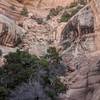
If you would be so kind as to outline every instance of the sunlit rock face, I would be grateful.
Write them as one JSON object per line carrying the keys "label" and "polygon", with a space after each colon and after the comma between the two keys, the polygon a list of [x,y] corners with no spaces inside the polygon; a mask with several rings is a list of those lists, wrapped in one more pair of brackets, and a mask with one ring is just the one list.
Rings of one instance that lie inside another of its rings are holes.
{"label": "sunlit rock face", "polygon": [[[22,42],[24,44],[21,44],[23,49],[27,50],[32,53],[34,50],[34,53],[40,55],[40,54],[44,54],[46,50],[51,43],[55,42],[56,45],[58,45],[60,39],[60,35],[62,30],[63,25],[61,25],[61,27],[57,27],[60,26],[59,23],[57,22],[57,18],[50,20],[52,21],[47,21],[46,24],[42,24],[40,25],[29,16],[31,15],[35,15],[38,19],[38,16],[43,18],[43,20],[46,19],[46,18],[48,14],[50,9],[52,8],[56,8],[58,6],[65,6],[69,5],[75,0],[1,0],[0,3],[0,14],[4,16],[7,20],[0,22],[1,23],[0,26],[1,31],[1,35],[3,34],[2,38],[0,38],[1,43],[0,44],[4,46],[8,46],[13,47],[16,45],[17,38],[21,36],[18,36],[21,35],[22,37],[23,31],[23,30],[27,33],[24,38]],[[21,15],[21,12],[24,6],[27,8],[29,13],[27,14],[30,15],[26,18],[24,18],[26,17]],[[23,26],[20,27],[19,22],[20,24],[20,21]],[[6,37],[6,34],[10,34],[8,35]],[[50,24],[55,23],[52,25]],[[18,26],[19,28],[15,27]],[[29,27],[32,26],[32,28]],[[56,21],[54,21],[55,19]],[[10,32],[9,30],[10,28]],[[17,35],[18,33],[19,35]],[[5,43],[4,41],[5,39]],[[11,24],[12,23],[14,24]],[[29,28],[31,29],[28,29]],[[4,30],[5,29],[7,30]]]}
{"label": "sunlit rock face", "polygon": [[[98,8],[97,4],[98,6],[100,2],[99,0],[91,0],[91,3],[90,3],[93,13],[94,18],[95,20],[94,31],[93,33],[95,37],[95,39],[91,41],[94,41],[94,47],[95,45],[94,49],[95,48],[94,52],[90,52],[86,53],[86,56],[83,52],[81,55],[79,55],[71,58],[73,59],[69,60],[71,64],[69,64],[72,68],[72,64],[74,66],[75,69],[76,70],[69,75],[69,79],[70,81],[69,82],[70,86],[69,84],[69,89],[64,97],[62,97],[62,100],[100,100],[100,94],[99,96],[100,92],[100,50],[99,46],[100,42],[100,29],[99,31],[100,27],[99,24],[100,20],[97,20],[100,18],[99,9],[100,5]],[[88,42],[91,47],[93,45],[90,45],[90,42]],[[92,35],[90,34],[89,34],[90,36]],[[73,64],[71,63],[75,63]],[[89,39],[89,36],[88,37]]]}
{"label": "sunlit rock face", "polygon": [[[85,51],[88,49],[90,51],[94,51],[94,49],[96,49],[94,41],[94,38],[92,34],[90,33],[94,33],[94,23],[93,12],[97,13],[96,12],[93,8],[91,11],[91,7],[86,7],[84,8],[70,20],[68,22],[64,29],[63,31],[63,29],[64,25],[61,23],[57,23],[56,25],[57,20],[56,18],[56,21],[52,20],[51,20],[50,24],[49,22],[50,21],[46,22],[50,25],[48,26],[53,28],[50,31],[46,30],[48,35],[51,40],[53,40],[57,47],[59,44],[59,40],[61,43],[60,47],[61,46],[63,47],[63,51],[65,51],[71,46],[75,44],[74,51],[77,52],[82,50]],[[42,19],[43,18],[45,14],[45,18],[47,16],[48,12],[47,10],[46,14],[47,13],[46,15],[44,11],[43,13],[43,10],[39,10],[37,11],[35,8],[42,8],[46,10],[45,8],[53,8],[59,6],[64,6],[68,5],[75,0],[1,0],[0,3],[1,3],[0,10],[1,8],[0,13],[2,14],[10,19],[14,20],[16,24],[23,20],[24,18],[24,16],[21,16],[20,13],[22,10],[23,6],[26,6],[28,9],[30,14],[38,16],[39,13],[39,15],[40,19],[42,15]],[[40,50],[47,50],[44,47],[48,47],[48,43],[44,40],[46,40],[45,37],[46,37],[44,32],[40,32],[45,35],[42,38],[43,42],[39,43],[40,42],[35,42],[32,44],[36,44],[35,43],[40,45],[42,46],[35,46],[37,47],[35,48],[43,46],[42,47],[44,48]],[[24,25],[25,27],[22,27],[22,29],[24,28],[30,35],[35,34],[36,37],[38,37],[38,35],[36,36],[37,33],[40,34],[39,32],[34,32],[35,29],[30,30],[25,28],[26,26]],[[26,18],[28,19],[21,23],[26,23],[28,27],[29,27],[32,21],[30,22],[26,22],[31,19],[29,16]],[[36,25],[38,31],[38,27],[42,26],[41,29],[43,26],[43,31],[45,26],[36,24]],[[2,8],[2,4],[4,4],[6,9],[4,9]],[[12,4],[15,8],[15,10],[12,10]],[[32,11],[36,11],[34,12],[30,12],[29,8]],[[35,24],[33,21],[33,26],[35,26]],[[45,46],[41,44],[41,43],[45,44]],[[11,42],[15,42],[13,41],[8,41]],[[13,40],[15,39],[11,39],[9,40]],[[39,39],[35,40],[38,41]],[[55,24],[51,25],[53,23]],[[6,27],[8,26],[6,25],[5,25]],[[5,38],[5,36],[2,37]],[[27,39],[25,41],[29,39],[25,38]],[[53,30],[55,29],[56,31]],[[97,8],[99,8],[98,6]],[[38,12],[38,14],[36,13]],[[56,26],[56,30],[55,28]],[[27,35],[25,36],[27,37]],[[37,51],[36,49],[35,51]],[[2,25],[1,26],[2,28]],[[13,26],[14,28],[14,25]],[[92,35],[89,35],[90,34]],[[33,39],[34,41],[34,38]],[[97,41],[98,43],[98,40]]]}
{"label": "sunlit rock face", "polygon": [[43,8],[53,8],[54,6],[54,8],[58,6],[64,6],[68,5],[74,1],[75,0],[17,0],[17,1],[26,5],[30,5],[34,7]]}
{"label": "sunlit rock face", "polygon": [[81,56],[79,62],[83,61],[81,62],[83,63],[81,63],[76,71],[70,74],[69,78],[70,82],[68,82],[72,85],[69,86],[69,89],[66,94],[63,98],[62,100],[100,100],[100,94],[99,96],[100,92],[100,62],[98,62],[99,60],[99,56],[92,56],[90,57],[89,58],[87,57],[82,58]]}
{"label": "sunlit rock face", "polygon": [[16,25],[15,21],[12,20],[5,16],[1,14],[0,15],[0,45],[4,45],[10,47],[14,47],[17,43],[18,38],[21,38],[22,34],[23,36],[25,32],[25,30],[20,27]]}
{"label": "sunlit rock face", "polygon": [[97,51],[99,51],[100,49],[100,44],[99,46],[100,42],[100,1],[98,0],[92,0],[90,4],[94,13],[95,19],[95,37],[96,35],[95,39],[96,37],[95,42]]}
{"label": "sunlit rock face", "polygon": [[81,9],[78,13],[69,20],[67,24],[63,30],[61,34],[61,44],[63,47],[63,49],[64,51],[73,49],[74,50],[74,54],[75,53],[82,51],[87,51],[87,50],[91,51],[95,50],[94,38],[93,33],[94,35],[94,20],[93,11],[92,11],[90,6],[85,6],[85,7]]}
{"label": "sunlit rock face", "polygon": [[[10,0],[10,2],[7,0],[0,0],[0,45],[5,46],[11,47],[15,47],[16,45],[22,37],[26,31],[24,29],[17,25],[17,21],[20,20],[20,9],[19,11],[20,7],[16,5],[15,5],[13,1],[11,2]],[[17,6],[17,10],[16,8]]]}
{"label": "sunlit rock face", "polygon": [[[93,1],[89,2],[88,6],[87,6],[82,9],[72,18],[68,22],[66,26],[62,32],[61,35],[62,35],[61,38],[61,44],[63,47],[63,55],[67,55],[68,51],[72,51],[71,55],[76,56],[78,56],[78,54],[82,54],[87,53],[85,54],[91,53],[92,55],[94,51],[96,55],[97,51],[99,54],[100,48],[100,44],[99,46],[100,42],[100,12],[99,10],[100,6],[99,8],[100,3],[99,3],[100,1],[98,0],[91,0]],[[87,8],[88,7],[88,10]]]}

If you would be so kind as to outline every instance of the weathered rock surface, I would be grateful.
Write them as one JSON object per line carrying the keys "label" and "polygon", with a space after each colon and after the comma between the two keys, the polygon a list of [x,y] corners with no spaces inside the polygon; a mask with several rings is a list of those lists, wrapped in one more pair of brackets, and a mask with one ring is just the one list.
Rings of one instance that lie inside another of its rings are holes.
{"label": "weathered rock surface", "polygon": [[[100,1],[98,0],[92,0],[92,2],[88,5],[82,9],[74,16],[68,21],[67,25],[64,25],[67,23],[61,23],[57,22],[59,16],[54,17],[50,20],[49,21],[45,21],[44,14],[46,18],[47,11],[45,15],[45,12],[42,13],[43,10],[39,10],[42,9],[53,8],[59,6],[65,6],[70,3],[74,0],[32,0],[1,0],[0,3],[0,45],[8,46],[8,47],[6,47],[0,46],[0,50],[1,48],[3,52],[3,54],[8,54],[8,52],[13,52],[17,49],[15,48],[8,48],[10,46],[14,46],[16,44],[17,40],[20,36],[20,39],[26,31],[27,33],[22,40],[21,48],[33,54],[40,55],[45,53],[48,46],[53,45],[59,46],[59,42],[61,42],[61,45],[63,48],[61,53],[64,59],[64,63],[68,64],[71,69],[71,71],[75,71],[74,72],[69,74],[69,78],[67,77],[63,78],[68,81],[64,83],[69,84],[69,89],[65,95],[62,100],[100,100],[100,71],[99,67],[97,63],[100,60],[99,57],[100,52],[96,52],[100,50]],[[31,10],[32,16],[25,17],[20,15],[20,11],[21,11],[24,5],[30,8],[28,10],[32,9]],[[37,18],[43,18],[43,22],[42,24],[38,24],[36,20],[34,18],[30,18],[34,16],[33,15],[37,16]],[[40,9],[35,9],[33,10],[39,11],[38,14],[34,12],[35,13],[32,12],[34,7]],[[3,64],[2,59],[0,59],[0,64]],[[15,10],[10,9],[14,6]],[[21,26],[19,25],[21,22]],[[99,56],[94,56],[97,55]]]}
{"label": "weathered rock surface", "polygon": [[51,42],[52,34],[52,27],[49,25],[45,23],[43,24],[38,24],[35,20],[31,19],[25,19],[23,23],[23,27],[27,30],[27,33],[23,39],[22,48],[25,50],[30,52],[31,54],[35,54],[39,56],[40,55],[41,55],[45,54],[47,49],[49,45],[50,40]]}
{"label": "weathered rock surface", "polygon": [[26,31],[17,25],[14,20],[10,19],[7,17],[1,14],[0,15],[0,44],[2,45],[9,46],[7,47],[11,46],[12,47],[16,45],[17,43],[18,38],[20,38],[24,35]]}
{"label": "weathered rock surface", "polygon": [[64,6],[68,5],[74,1],[75,0],[15,0],[20,2],[21,2],[21,3],[26,5],[30,5],[34,7],[43,8],[53,8],[54,6],[54,8],[58,6]]}
{"label": "weathered rock surface", "polygon": [[63,47],[64,52],[66,53],[66,49],[67,51],[73,48],[75,53],[77,53],[77,49],[80,53],[81,50],[85,51],[90,50],[88,51],[93,51],[95,49],[94,46],[95,45],[94,42],[94,20],[93,11],[92,11],[90,6],[87,5],[83,8],[74,16],[67,22],[67,24],[63,30],[61,34],[61,44]]}
{"label": "weathered rock surface", "polygon": [[[61,15],[59,15],[53,18],[49,21],[44,21],[46,23],[44,24],[38,25],[34,19],[33,17],[35,16],[37,18],[43,18],[43,20],[47,20],[46,19],[47,16],[51,7],[52,8],[62,5],[60,6],[65,6],[71,3],[74,0],[67,0],[69,1],[63,0],[49,0],[51,1],[43,0],[33,0],[35,1],[30,0],[26,0],[22,1],[18,0],[2,0],[4,1],[0,1],[1,13],[4,16],[11,20],[15,21],[14,25],[12,25],[13,27],[12,31],[14,30],[15,31],[15,29],[14,29],[17,24],[19,25],[21,22],[21,26],[20,28],[21,30],[25,29],[27,33],[23,40],[23,47],[21,48],[26,47],[23,49],[25,49],[32,53],[32,51],[37,52],[36,54],[43,54],[46,50],[48,46],[52,44],[59,48],[59,43],[61,38],[61,34],[63,29],[65,25],[65,23],[60,23],[59,24],[58,19],[60,19]],[[13,34],[12,38],[10,39],[11,40],[4,43],[2,40],[2,37],[1,39],[3,45],[9,46],[10,42],[12,47],[12,43],[17,43],[15,42],[16,38],[16,33],[17,32],[13,32]],[[21,16],[20,14],[22,10],[24,5],[27,6],[28,10],[29,10],[29,14],[27,18],[24,17],[26,16]],[[30,8],[29,5],[31,6],[34,5],[38,7],[36,8]],[[17,27],[17,31],[19,30],[21,34],[22,32],[18,28]],[[42,6],[45,10],[41,10]],[[47,8],[47,10],[45,9],[46,7],[49,8],[49,11]],[[4,39],[3,40],[7,37],[5,36],[3,36]],[[12,32],[9,33],[10,35]],[[23,29],[21,29],[22,26]],[[40,9],[39,7],[40,5]],[[6,24],[5,26],[7,26]],[[35,42],[34,40],[35,38]],[[60,18],[57,18],[58,17]],[[8,42],[8,45],[7,43]]]}
{"label": "weathered rock surface", "polygon": [[99,65],[100,63],[98,63],[99,59],[99,56],[89,56],[91,57],[87,57],[83,58],[85,59],[84,61],[82,57],[79,59],[81,60],[85,63],[81,63],[78,69],[74,72],[69,75],[69,80],[68,83],[69,81],[71,85],[69,85],[69,89],[66,94],[65,97],[62,98],[62,100],[100,100],[100,94],[99,96],[100,92],[100,65]]}
{"label": "weathered rock surface", "polygon": [[[23,1],[16,2],[18,1],[16,0],[2,0],[4,1],[0,1],[0,8],[1,8],[0,12],[1,16],[0,23],[1,35],[2,35],[0,39],[2,45],[8,46],[12,47],[16,45],[17,38],[21,38],[23,37],[23,33],[27,33],[24,38],[23,41],[22,47],[21,48],[25,50],[28,50],[29,52],[37,54],[37,55],[44,54],[49,45],[50,44],[54,42],[55,42],[55,44],[59,43],[60,39],[60,36],[62,29],[61,29],[62,25],[58,25],[57,18],[53,19],[52,20],[48,22],[44,21],[43,22],[42,24],[38,24],[36,20],[43,18],[43,20],[46,20],[46,18],[45,18],[49,12],[49,10],[46,11],[46,15],[44,10],[38,10],[33,7],[34,8],[31,8],[34,11],[33,12],[29,10],[30,8],[30,7],[27,7],[29,11],[27,19],[25,16],[21,16],[21,14],[20,14],[22,10],[24,5],[23,4],[27,5],[34,4],[36,5],[36,2],[39,2],[39,0],[33,1],[29,0],[28,2],[27,0],[23,2]],[[51,2],[43,0],[45,1],[41,1],[39,5],[42,5],[44,7],[45,3],[47,7],[51,6],[52,7],[50,8],[55,7],[50,4],[53,3],[55,4],[56,2],[51,0]],[[64,3],[66,1],[62,2],[62,0],[58,0],[57,3],[57,7],[60,3]],[[38,8],[40,9],[39,6]],[[35,20],[34,18],[35,15]],[[60,26],[61,26],[61,27],[57,27]],[[59,34],[56,33],[58,32]],[[5,29],[6,27],[6,31]],[[59,28],[60,30],[58,30]],[[56,5],[55,6],[56,8]]]}
{"label": "weathered rock surface", "polygon": [[62,97],[61,97],[62,99],[60,100],[100,100],[100,94],[99,96],[100,92],[100,54],[99,49],[100,51],[99,47],[100,39],[99,41],[100,37],[99,39],[100,35],[100,31],[99,28],[100,28],[99,24],[100,20],[97,20],[100,18],[99,13],[99,9],[98,4],[99,6],[100,2],[99,0],[92,0],[90,4],[93,10],[93,13],[95,17],[95,32],[93,34],[97,35],[95,37],[95,47],[97,46],[94,51],[95,52],[87,53],[86,54],[86,55],[82,53],[80,54],[82,55],[77,55],[77,57],[72,57],[73,60],[69,61],[72,63],[70,64],[74,63],[73,66],[75,67],[76,71],[72,72],[74,73],[69,74],[69,82],[68,79],[66,84],[69,84],[69,89],[66,94]]}

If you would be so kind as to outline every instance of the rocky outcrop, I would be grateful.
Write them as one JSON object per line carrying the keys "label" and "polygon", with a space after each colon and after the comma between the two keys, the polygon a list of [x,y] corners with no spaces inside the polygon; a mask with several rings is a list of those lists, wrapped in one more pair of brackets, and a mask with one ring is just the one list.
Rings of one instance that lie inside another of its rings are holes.
{"label": "rocky outcrop", "polygon": [[23,26],[25,30],[26,28],[27,32],[27,33],[23,39],[22,45],[21,47],[26,51],[30,52],[32,54],[36,54],[37,56],[42,55],[43,55],[47,52],[46,51],[50,44],[50,43],[54,42],[50,39],[52,39],[52,28],[49,24],[42,22],[42,24],[39,24],[35,21],[37,20],[30,19],[28,18],[23,21]]}
{"label": "rocky outcrop", "polygon": [[71,3],[75,0],[16,0],[19,2],[23,4],[28,5],[39,8],[44,8],[42,9],[47,8],[54,8],[58,6],[63,6],[70,5],[70,3]]}
{"label": "rocky outcrop", "polygon": [[88,44],[89,41],[91,45],[91,42],[93,42],[94,36],[92,36],[94,32],[94,20],[93,13],[90,6],[86,5],[88,6],[86,6],[79,11],[79,12],[68,21],[67,24],[63,30],[61,34],[61,45],[62,45],[64,50],[68,50],[66,49],[71,48],[69,49],[73,48],[72,45],[75,46],[76,49],[78,44],[79,46],[79,48],[82,49],[86,50],[90,49],[88,50],[92,51]]}
{"label": "rocky outcrop", "polygon": [[[1,22],[0,27],[1,31],[0,33],[1,35],[0,40],[0,44],[4,46],[8,46],[13,47],[16,45],[17,40],[23,36],[23,33],[27,32],[27,33],[24,38],[21,47],[22,49],[27,50],[32,53],[33,52],[38,55],[43,54],[45,53],[48,46],[55,42],[56,45],[60,44],[59,43],[61,31],[62,29],[60,28],[64,26],[63,25],[59,26],[56,18],[55,20],[57,21],[52,20],[48,22],[45,21],[45,23],[40,25],[36,21],[33,17],[35,16],[37,20],[41,19],[42,16],[43,20],[46,20],[47,14],[48,14],[50,9],[52,8],[56,8],[58,6],[65,6],[70,4],[74,0],[67,0],[69,1],[63,0],[28,0],[1,0],[0,3],[0,17],[1,15],[0,24]],[[21,15],[21,12],[24,6],[27,7],[27,8],[29,12],[27,17]],[[60,30],[60,31],[58,30],[59,28]],[[33,16],[31,16],[32,14]],[[46,9],[47,8],[49,9]]]}
{"label": "rocky outcrop", "polygon": [[16,5],[18,4],[17,2],[13,2],[6,0],[1,0],[0,3],[0,45],[11,47],[15,47],[22,38],[23,36],[26,32],[23,28],[17,25],[17,24],[21,17],[20,12],[23,6],[19,4],[20,5]]}
{"label": "rocky outcrop", "polygon": [[95,39],[96,49],[98,52],[100,49],[100,44],[99,46],[100,42],[100,9],[99,11],[100,5],[100,1],[98,0],[92,0],[92,2],[90,2],[91,7],[94,13],[95,19],[95,37],[96,35]]}
{"label": "rocky outcrop", "polygon": [[16,25],[15,21],[10,19],[7,17],[1,14],[0,15],[0,44],[3,45],[10,47],[8,46],[13,47],[16,45],[19,38],[23,38],[22,37],[25,33],[26,31],[20,27]]}
{"label": "rocky outcrop", "polygon": [[[39,19],[37,15],[36,15],[36,19],[32,18],[35,16],[31,16],[26,17],[28,18],[20,16],[20,11],[22,10],[23,6],[27,6],[29,11],[30,8],[33,12],[33,8],[40,9],[52,8],[63,5],[64,6],[69,3],[70,4],[73,0],[43,0],[1,0],[0,3],[0,45],[8,46],[13,47],[16,45],[18,39],[22,37],[22,44],[19,46],[23,49],[31,53],[39,56],[45,54],[47,48],[53,44],[54,46],[54,42],[57,48],[59,45],[59,41],[61,42],[60,46],[63,47],[61,53],[63,57],[63,61],[68,65],[71,72],[68,79],[65,76],[65,80],[67,80],[68,88],[69,89],[65,95],[62,100],[100,100],[100,95],[99,97],[100,91],[100,71],[99,67],[100,67],[97,62],[99,61],[99,56],[95,56],[90,54],[90,50],[93,55],[93,51],[100,51],[100,21],[100,17],[99,4],[100,4],[99,0],[92,0],[91,5],[87,5],[83,8],[74,16],[68,21],[66,25],[64,24],[66,23],[61,23],[57,22],[57,16],[53,20],[53,17],[50,21],[46,21],[44,17],[42,21],[42,23],[35,20]],[[0,47],[1,48],[4,54],[8,54],[11,50],[13,53],[15,49],[10,48]],[[41,14],[42,10],[39,10],[40,20],[42,15],[44,15],[43,13]],[[14,7],[10,5],[14,5],[15,8],[18,8],[15,10],[10,10]],[[32,15],[33,15],[37,14],[32,12],[31,11]],[[27,33],[23,38],[23,36],[26,31]],[[2,59],[1,61],[0,63],[2,63]],[[22,17],[21,21],[20,19]]]}
{"label": "rocky outcrop", "polygon": [[71,85],[70,84],[69,89],[66,94],[65,97],[64,97],[60,100],[100,100],[100,94],[99,96],[100,92],[100,63],[98,62],[99,60],[99,56],[94,56],[96,57],[91,56],[90,58],[86,57],[83,59],[81,56],[80,60],[83,60],[81,61],[85,63],[81,63],[75,72],[71,73],[69,77],[69,81]]}
{"label": "rocky outcrop", "polygon": [[[95,41],[95,48],[94,52],[89,52],[85,54],[83,53],[81,53],[81,55],[74,56],[70,61],[71,65],[69,64],[71,67],[73,64],[75,71],[69,74],[69,80],[67,80],[67,83],[69,87],[69,89],[65,95],[66,96],[61,97],[61,100],[100,100],[100,71],[100,54],[99,50],[100,50],[99,46],[100,40],[100,32],[99,27],[100,29],[99,22],[98,18],[100,18],[99,13],[99,8],[100,7],[96,6],[100,4],[100,1],[98,0],[91,0],[91,3],[90,4],[93,10],[93,12],[95,19],[95,32],[93,33],[95,36],[94,43]],[[90,42],[89,45],[91,45]]]}
{"label": "rocky outcrop", "polygon": [[[20,7],[20,4],[11,2],[12,1],[8,1],[2,0],[4,1],[0,1],[0,14],[2,14],[8,17],[9,18],[14,20],[17,21],[21,19],[20,11],[22,10],[23,6],[21,5]],[[19,6],[18,7],[18,5],[19,5]]]}

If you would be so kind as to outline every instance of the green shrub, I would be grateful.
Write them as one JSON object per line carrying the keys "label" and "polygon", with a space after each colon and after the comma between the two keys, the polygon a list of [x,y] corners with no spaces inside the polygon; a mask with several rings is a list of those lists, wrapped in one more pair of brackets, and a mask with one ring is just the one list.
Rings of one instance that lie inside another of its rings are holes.
{"label": "green shrub", "polygon": [[41,18],[36,18],[36,22],[39,24],[42,24],[43,23],[43,19]]}
{"label": "green shrub", "polygon": [[0,84],[4,85],[4,83],[7,87],[13,89],[11,88],[15,88],[15,87],[23,82],[27,82],[27,81],[31,75],[32,73],[33,75],[34,69],[35,68],[33,68],[37,59],[39,59],[35,56],[32,56],[26,52],[17,50],[15,53],[9,53],[9,54],[5,56],[5,58],[7,61],[5,65],[3,67],[2,73],[5,73],[6,71],[6,74],[4,74],[5,76],[2,83]]}
{"label": "green shrub", "polygon": [[57,12],[55,8],[52,8],[50,11],[49,15],[52,16],[57,16],[58,14],[58,10]]}
{"label": "green shrub", "polygon": [[71,17],[71,16],[66,10],[61,17],[60,22],[67,22]]}
{"label": "green shrub", "polygon": [[[50,47],[47,51],[47,55],[44,57],[38,58],[38,57],[34,55],[30,55],[30,54],[24,51],[17,50],[17,51],[13,53],[9,53],[9,54],[5,56],[6,61],[4,66],[1,68],[0,69],[0,100],[7,100],[5,99],[9,96],[10,92],[11,91],[15,89],[19,86],[24,83],[28,83],[30,79],[34,80],[33,82],[34,85],[34,81],[36,82],[36,81],[40,82],[41,86],[45,87],[43,88],[46,94],[53,100],[57,100],[54,98],[59,95],[58,94],[65,91],[65,89],[66,89],[64,84],[60,82],[61,81],[57,78],[57,74],[53,74],[53,73],[57,73],[59,71],[55,72],[55,63],[58,66],[57,64],[59,64],[61,59],[58,52],[55,47]],[[52,62],[54,63],[51,63]],[[61,67],[62,69],[62,66]],[[56,68],[57,70],[57,67]]]}
{"label": "green shrub", "polygon": [[[1,87],[0,88],[0,98],[2,98],[4,99],[0,99],[1,100],[5,100],[5,98],[6,98],[8,94],[8,90],[10,89],[11,90],[15,88],[17,88],[15,87],[23,83],[24,82],[28,82],[29,79],[31,75],[33,75],[36,68],[36,64],[40,61],[39,60],[36,56],[28,54],[29,53],[22,51],[18,50],[14,53],[9,53],[9,54],[5,56],[6,61],[5,65],[1,68],[0,69],[0,86],[3,86]],[[46,64],[41,61],[43,63],[43,67],[45,65],[46,67]]]}
{"label": "green shrub", "polygon": [[82,7],[78,6],[80,7],[76,7],[76,8],[71,10],[70,12],[66,11],[62,14],[60,21],[61,22],[66,22],[79,11]]}
{"label": "green shrub", "polygon": [[6,88],[2,86],[0,86],[0,100],[5,100],[7,95],[8,95],[8,91],[7,88]]}
{"label": "green shrub", "polygon": [[82,7],[77,7],[77,8],[71,11],[71,16],[75,15]]}
{"label": "green shrub", "polygon": [[60,12],[64,9],[63,8],[62,6],[57,6],[57,8],[52,8],[49,13],[47,17],[47,21],[48,20],[51,18],[49,17],[56,16],[60,13],[58,12]]}
{"label": "green shrub", "polygon": [[57,51],[55,47],[49,47],[47,50],[46,58],[50,60],[50,62],[58,64],[56,63],[60,63],[61,57],[59,56],[59,52]]}
{"label": "green shrub", "polygon": [[62,6],[57,6],[56,10],[58,13],[64,9]]}
{"label": "green shrub", "polygon": [[61,93],[65,92],[66,90],[66,88],[64,84],[60,82],[59,78],[58,80],[56,76],[54,80],[53,78],[55,77],[53,77],[50,82],[50,79],[49,82],[48,86],[52,87],[51,88],[47,90],[46,91],[47,95],[53,100],[59,100],[57,99],[56,99],[58,94]]}
{"label": "green shrub", "polygon": [[20,14],[26,17],[28,16],[28,11],[26,7],[23,7],[23,8]]}
{"label": "green shrub", "polygon": [[60,92],[65,91],[66,88],[65,87],[63,83],[59,81],[61,80],[57,79],[56,78],[54,86],[56,93],[62,93]]}

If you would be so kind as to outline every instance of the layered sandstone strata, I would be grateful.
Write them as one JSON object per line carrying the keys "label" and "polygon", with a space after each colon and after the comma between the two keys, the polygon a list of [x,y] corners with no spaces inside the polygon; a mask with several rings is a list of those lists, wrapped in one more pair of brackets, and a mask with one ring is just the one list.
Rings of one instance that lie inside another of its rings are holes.
{"label": "layered sandstone strata", "polygon": [[100,94],[99,96],[100,92],[100,67],[99,56],[84,57],[84,60],[81,55],[79,62],[80,61],[82,60],[82,62],[76,71],[70,74],[69,79],[69,81],[71,85],[70,84],[69,89],[64,97],[63,96],[61,100],[100,100]]}
{"label": "layered sandstone strata", "polygon": [[36,7],[40,8],[38,7],[43,8],[50,8],[54,7],[54,8],[58,6],[64,6],[69,5],[73,2],[75,1],[73,0],[16,0],[19,1],[19,2],[24,4],[27,5],[31,5],[35,7]]}
{"label": "layered sandstone strata", "polygon": [[69,75],[70,78],[69,79],[68,83],[70,83],[69,88],[69,89],[64,97],[62,97],[62,100],[100,100],[100,53],[96,51],[100,51],[100,29],[99,31],[100,27],[100,19],[99,21],[100,16],[98,15],[100,15],[99,11],[100,5],[99,7],[100,1],[98,0],[91,0],[91,3],[90,4],[94,14],[95,20],[95,33],[94,31],[95,38],[94,43],[95,41],[95,53],[93,52],[86,54],[87,55],[82,54],[79,56],[78,54],[78,56],[71,59],[75,59],[74,60],[70,62],[72,63],[75,63],[76,60],[77,64],[76,65],[74,64],[74,66],[76,70],[76,71],[70,74]]}
{"label": "layered sandstone strata", "polygon": [[92,0],[90,3],[92,9],[94,13],[95,19],[95,36],[96,34],[95,40],[96,48],[98,52],[100,49],[100,1],[98,0]]}

